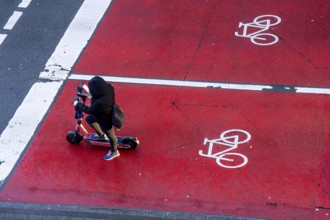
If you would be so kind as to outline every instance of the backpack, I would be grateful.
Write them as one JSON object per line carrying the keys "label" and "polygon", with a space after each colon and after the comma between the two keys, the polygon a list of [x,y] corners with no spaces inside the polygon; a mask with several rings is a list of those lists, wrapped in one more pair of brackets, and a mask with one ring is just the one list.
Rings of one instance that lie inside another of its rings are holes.
{"label": "backpack", "polygon": [[113,108],[112,121],[114,126],[116,127],[114,128],[120,129],[122,128],[125,120],[125,115],[123,111],[119,105],[115,104],[114,103]]}

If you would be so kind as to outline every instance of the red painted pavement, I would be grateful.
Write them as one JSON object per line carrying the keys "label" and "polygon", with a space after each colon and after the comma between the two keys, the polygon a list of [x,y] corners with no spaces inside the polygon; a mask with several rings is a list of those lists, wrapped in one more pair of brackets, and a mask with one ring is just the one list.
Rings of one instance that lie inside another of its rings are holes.
{"label": "red painted pavement", "polygon": [[[329,74],[330,52],[329,48],[330,12],[330,5],[328,1],[322,0],[303,0],[283,1],[243,0],[231,2],[223,1],[192,1],[188,0],[178,1],[159,1],[147,0],[141,1],[130,0],[113,2],[111,9],[103,21],[94,37],[76,67],[74,72],[85,73],[94,73],[121,76],[180,79],[210,81],[271,84],[284,84],[306,86],[330,86]],[[255,17],[269,14],[281,17],[281,22],[264,33],[273,33],[280,38],[279,42],[270,46],[256,46],[247,38],[234,36],[235,31],[242,34],[243,28],[238,27],[239,22],[247,23],[252,22]]]}
{"label": "red painted pavement", "polygon": [[[313,219],[320,220],[329,218],[330,198],[330,174],[329,97],[322,95],[306,95],[289,93],[253,92],[137,85],[115,84],[117,99],[127,113],[127,122],[119,135],[137,135],[142,143],[135,151],[122,151],[120,159],[108,162],[101,160],[108,149],[88,146],[85,142],[76,147],[68,144],[64,138],[68,130],[74,129],[75,123],[72,101],[78,81],[68,81],[32,142],[20,164],[0,194],[0,201],[67,204],[176,211],[283,219]],[[78,73],[157,78],[273,84],[285,84],[309,86],[329,86],[328,66],[329,62],[329,3],[321,0],[274,1],[165,1],[130,1],[113,1],[109,11],[73,71]],[[219,166],[214,159],[200,156],[199,151],[207,152],[207,145],[203,144],[204,138],[217,139],[222,132],[232,129],[243,129],[251,134],[251,140],[232,151],[248,157],[248,163],[239,169],[229,169]],[[252,44],[249,39],[235,36],[239,22],[251,22],[258,15],[273,14],[281,17],[282,22],[270,30],[281,38],[275,45],[262,47]]]}
{"label": "red painted pavement", "polygon": [[[7,201],[116,207],[159,210],[181,211],[283,219],[313,219],[321,219],[330,213],[326,210],[315,211],[315,207],[329,207],[329,181],[328,168],[329,152],[327,148],[329,128],[328,122],[323,119],[328,116],[330,107],[327,96],[303,95],[295,95],[287,93],[249,92],[153,86],[115,84],[117,99],[125,110],[128,119],[124,129],[117,133],[123,135],[137,135],[142,143],[135,151],[121,151],[121,157],[113,161],[103,161],[102,157],[109,149],[89,146],[85,143],[75,146],[68,144],[65,139],[66,132],[74,127],[73,108],[71,104],[78,81],[69,81],[50,112],[19,166],[0,195],[0,201]],[[248,159],[248,164],[238,169],[227,169],[219,166],[214,159],[199,156],[199,149],[206,152],[207,146],[203,144],[204,138],[215,139],[224,131],[235,128],[245,130],[251,134],[251,141],[240,145],[234,152],[245,155]]]}

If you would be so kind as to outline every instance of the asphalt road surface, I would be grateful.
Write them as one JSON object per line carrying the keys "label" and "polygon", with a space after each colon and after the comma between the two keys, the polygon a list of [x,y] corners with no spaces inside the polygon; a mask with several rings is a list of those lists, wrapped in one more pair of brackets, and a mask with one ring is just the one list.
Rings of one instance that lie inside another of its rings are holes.
{"label": "asphalt road surface", "polygon": [[[54,1],[50,0],[32,0],[30,4],[25,8],[19,8],[20,0],[0,0],[0,34],[6,34],[7,36],[0,46],[0,110],[1,114],[0,121],[0,134],[7,126],[9,121],[12,117],[18,107],[22,102],[31,87],[38,79],[40,72],[44,69],[45,65],[65,31],[81,5],[83,0],[58,0]],[[10,31],[4,28],[4,26],[15,11],[23,12],[21,16]]]}

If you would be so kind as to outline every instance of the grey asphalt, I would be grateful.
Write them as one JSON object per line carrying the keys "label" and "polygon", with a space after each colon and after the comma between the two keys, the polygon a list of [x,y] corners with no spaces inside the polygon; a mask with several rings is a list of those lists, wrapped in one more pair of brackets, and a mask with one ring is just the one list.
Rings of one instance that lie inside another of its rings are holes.
{"label": "grey asphalt", "polygon": [[[8,34],[5,40],[0,46],[0,111],[1,115],[0,120],[0,134],[7,126],[9,121],[13,116],[16,110],[23,100],[31,87],[38,79],[39,74],[44,68],[47,61],[53,52],[68,26],[84,0],[33,0],[27,8],[17,8],[21,0],[0,0],[0,34]],[[3,28],[10,16],[13,14],[14,10],[22,11],[23,14],[12,30],[4,30]]]}
{"label": "grey asphalt", "polygon": [[0,203],[0,220],[24,220],[28,219],[33,220],[39,219],[50,220],[90,220],[94,219],[101,220],[141,220],[139,219],[148,220],[170,220],[174,219],[181,220],[264,220],[266,219],[247,218],[231,216],[209,215],[194,213],[171,212],[163,211],[146,210],[126,209],[121,209],[101,207],[92,207],[72,206],[37,204],[15,203]]}

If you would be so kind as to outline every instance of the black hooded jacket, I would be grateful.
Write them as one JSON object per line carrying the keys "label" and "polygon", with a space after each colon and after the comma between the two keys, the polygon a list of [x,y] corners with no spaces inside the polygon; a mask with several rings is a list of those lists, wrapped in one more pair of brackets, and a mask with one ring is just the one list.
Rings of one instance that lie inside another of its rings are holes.
{"label": "black hooded jacket", "polygon": [[107,83],[104,79],[98,76],[94,76],[89,82],[88,85],[91,96],[92,94],[91,107],[87,106],[82,103],[78,103],[76,106],[77,108],[86,113],[94,116],[97,121],[103,128],[108,129],[112,128],[112,116],[113,106],[115,103],[115,96],[114,89],[112,85]]}

